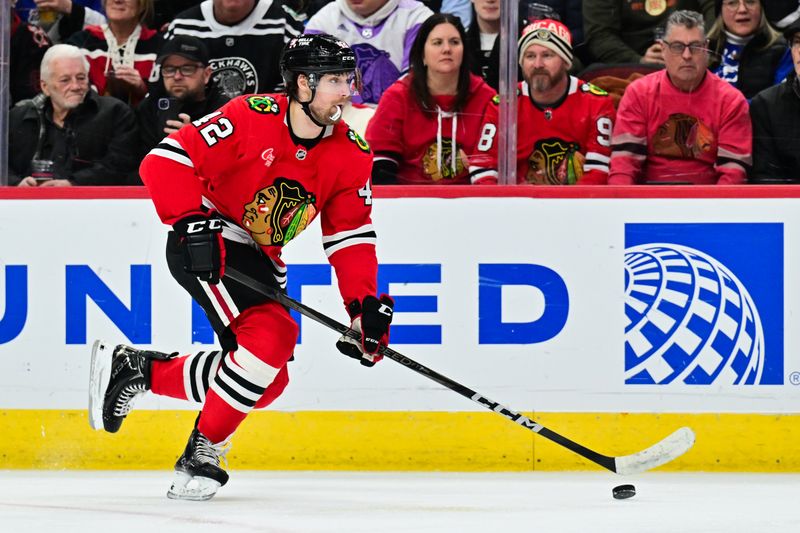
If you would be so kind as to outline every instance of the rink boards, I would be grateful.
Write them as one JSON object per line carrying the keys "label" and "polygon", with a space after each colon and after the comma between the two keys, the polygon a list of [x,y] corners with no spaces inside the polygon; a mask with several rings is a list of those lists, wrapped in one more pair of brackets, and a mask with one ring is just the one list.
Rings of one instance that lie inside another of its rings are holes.
{"label": "rink boards", "polygon": [[[793,188],[753,188],[741,190],[674,188],[662,199],[664,188],[608,189],[569,190],[553,189],[501,189],[451,189],[474,196],[452,198],[449,190],[431,189],[437,197],[421,198],[411,189],[378,190],[373,220],[379,237],[379,290],[393,293],[397,302],[392,334],[393,348],[449,377],[572,438],[608,454],[629,454],[688,424],[699,435],[695,448],[667,470],[798,471],[800,356],[792,323],[797,317],[799,201]],[[121,189],[37,199],[6,190],[0,215],[4,251],[0,268],[0,468],[161,468],[170,465],[185,443],[198,406],[155,397],[144,398],[116,436],[90,431],[85,412],[89,349],[94,338],[186,353],[215,348],[207,322],[168,274],[163,258],[165,230],[142,191]],[[334,351],[335,334],[303,318],[288,391],[267,411],[252,414],[237,433],[230,463],[237,468],[393,470],[569,470],[593,468],[575,456],[390,360],[368,370]],[[346,318],[315,222],[286,249],[291,295],[343,322]]]}

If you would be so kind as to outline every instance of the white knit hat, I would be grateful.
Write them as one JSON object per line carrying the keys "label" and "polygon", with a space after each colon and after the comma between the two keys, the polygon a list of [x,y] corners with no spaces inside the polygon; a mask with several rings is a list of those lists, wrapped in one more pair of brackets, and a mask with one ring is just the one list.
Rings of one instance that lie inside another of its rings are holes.
{"label": "white knit hat", "polygon": [[518,59],[521,66],[522,60],[525,50],[532,44],[537,44],[550,49],[560,56],[567,64],[568,69],[572,66],[573,59],[572,38],[570,31],[562,22],[551,19],[541,19],[530,24],[523,29],[522,34],[518,42]]}

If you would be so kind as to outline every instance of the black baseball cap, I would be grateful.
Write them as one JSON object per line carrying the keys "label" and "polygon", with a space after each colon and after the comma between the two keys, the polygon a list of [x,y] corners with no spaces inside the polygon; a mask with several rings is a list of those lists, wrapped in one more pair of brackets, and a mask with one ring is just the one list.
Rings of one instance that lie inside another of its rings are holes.
{"label": "black baseball cap", "polygon": [[793,38],[796,33],[800,32],[800,19],[798,19],[785,28],[783,29],[783,33],[786,40],[790,42]]}
{"label": "black baseball cap", "polygon": [[203,41],[195,37],[184,35],[178,35],[172,39],[164,42],[159,53],[156,63],[161,64],[168,57],[172,55],[178,55],[187,59],[206,65],[209,63],[209,54],[208,49]]}

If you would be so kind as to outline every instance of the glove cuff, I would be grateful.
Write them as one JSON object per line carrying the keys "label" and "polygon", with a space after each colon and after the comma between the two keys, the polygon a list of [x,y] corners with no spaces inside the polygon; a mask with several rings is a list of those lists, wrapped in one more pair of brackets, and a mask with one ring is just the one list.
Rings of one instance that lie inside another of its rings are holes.
{"label": "glove cuff", "polygon": [[[189,213],[184,216],[173,224],[173,229],[177,232],[183,235],[188,233],[205,232],[210,232],[217,233],[222,231],[222,225],[221,221],[212,225],[209,221],[220,219],[219,218],[215,209],[207,212],[198,211]],[[201,226],[196,228],[193,226]],[[203,226],[208,225],[208,227]]]}
{"label": "glove cuff", "polygon": [[351,319],[351,321],[362,314],[362,303],[357,299],[352,301],[346,305],[346,309]]}

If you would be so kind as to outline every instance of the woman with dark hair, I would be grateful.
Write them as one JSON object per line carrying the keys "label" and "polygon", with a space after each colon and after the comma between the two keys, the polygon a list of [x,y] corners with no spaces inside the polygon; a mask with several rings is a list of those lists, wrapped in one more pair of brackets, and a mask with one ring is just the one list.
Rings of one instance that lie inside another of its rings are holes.
{"label": "woman with dark hair", "polygon": [[375,184],[470,184],[470,160],[476,153],[484,114],[496,93],[478,76],[471,73],[464,49],[465,31],[458,17],[451,14],[437,13],[428,18],[421,26],[410,52],[409,74],[395,82],[382,96],[377,109],[367,128],[366,137],[375,155],[372,177]]}
{"label": "woman with dark hair", "polygon": [[713,72],[739,89],[748,100],[762,90],[780,82],[792,68],[791,59],[788,54],[788,47],[782,35],[772,28],[763,12],[763,4],[761,0],[717,0],[718,17],[708,32],[709,46],[713,53],[709,68]]}

